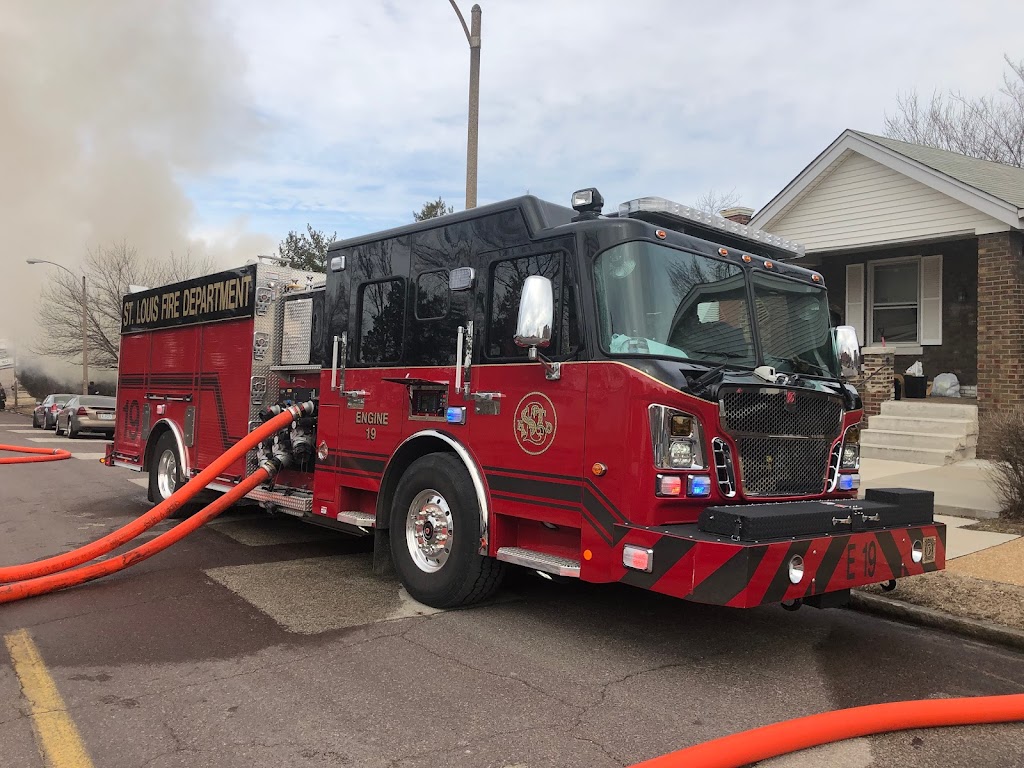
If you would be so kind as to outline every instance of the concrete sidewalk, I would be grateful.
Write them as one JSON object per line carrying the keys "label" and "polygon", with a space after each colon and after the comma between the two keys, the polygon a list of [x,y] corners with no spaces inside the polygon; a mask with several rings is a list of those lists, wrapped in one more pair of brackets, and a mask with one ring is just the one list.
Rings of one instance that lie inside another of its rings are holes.
{"label": "concrete sidewalk", "polygon": [[930,490],[935,493],[936,513],[978,519],[998,517],[1001,506],[996,499],[990,476],[992,463],[984,460],[969,460],[945,466],[938,466],[874,459],[861,459],[861,489],[884,487],[902,487]]}
{"label": "concrete sidewalk", "polygon": [[940,467],[864,458],[861,463],[862,488],[900,487],[930,490],[935,493],[936,520],[947,525],[946,568],[938,572],[903,580],[895,592],[883,593],[877,586],[855,591],[853,605],[860,609],[914,623],[937,627],[993,642],[1024,648],[1024,538],[1015,534],[969,529],[979,521],[998,517],[1001,506],[996,498],[991,478],[992,463],[981,460],[970,460]]}
{"label": "concrete sidewalk", "polygon": [[[947,525],[947,561],[956,559],[1004,545],[1021,537],[1017,535],[964,529],[978,520],[998,517],[1000,505],[996,499],[990,477],[991,463],[983,460],[971,460],[945,466],[924,465],[875,459],[864,459],[861,463],[862,492],[869,488],[900,487],[930,490],[935,493],[936,520]],[[1008,577],[1019,579],[1024,569],[1024,556],[1019,560],[1007,564]],[[986,570],[991,574],[999,570],[990,565]],[[987,560],[996,560],[990,556]]]}

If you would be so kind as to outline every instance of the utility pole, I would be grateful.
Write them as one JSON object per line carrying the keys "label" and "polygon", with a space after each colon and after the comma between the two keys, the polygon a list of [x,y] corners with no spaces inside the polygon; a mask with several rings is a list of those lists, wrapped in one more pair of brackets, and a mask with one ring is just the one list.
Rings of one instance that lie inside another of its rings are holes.
{"label": "utility pole", "polygon": [[479,111],[479,79],[481,44],[481,20],[482,12],[479,4],[473,4],[471,11],[471,24],[468,28],[455,0],[449,0],[463,27],[470,49],[470,65],[467,152],[466,187],[466,202],[465,206],[467,210],[476,207],[477,199],[478,133]]}

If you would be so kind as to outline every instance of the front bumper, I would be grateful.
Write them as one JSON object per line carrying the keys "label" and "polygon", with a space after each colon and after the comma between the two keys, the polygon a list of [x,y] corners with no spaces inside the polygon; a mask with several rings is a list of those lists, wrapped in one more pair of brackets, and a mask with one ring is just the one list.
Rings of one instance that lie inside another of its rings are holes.
{"label": "front bumper", "polygon": [[[640,528],[621,526],[622,537],[616,549],[621,563],[622,547],[627,544],[647,548],[652,552],[650,573],[623,569],[621,582],[696,602],[742,608],[784,602],[940,570],[945,566],[946,527],[940,522],[922,526],[889,528],[846,534],[832,534],[763,542],[744,542],[704,533],[694,524]],[[802,558],[803,576],[796,584],[790,577],[790,563],[795,556]],[[915,542],[921,542],[921,562],[916,562],[913,552]]]}

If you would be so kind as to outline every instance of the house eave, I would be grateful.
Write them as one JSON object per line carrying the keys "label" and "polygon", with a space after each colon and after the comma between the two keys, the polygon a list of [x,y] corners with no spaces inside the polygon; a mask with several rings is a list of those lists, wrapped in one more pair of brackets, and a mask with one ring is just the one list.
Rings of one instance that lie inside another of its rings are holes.
{"label": "house eave", "polygon": [[795,178],[751,219],[750,226],[770,230],[772,221],[783,215],[807,193],[848,150],[858,153],[979,211],[1015,229],[1021,229],[1024,218],[1024,210],[1010,203],[962,182],[868,139],[848,129],[820,154]]}

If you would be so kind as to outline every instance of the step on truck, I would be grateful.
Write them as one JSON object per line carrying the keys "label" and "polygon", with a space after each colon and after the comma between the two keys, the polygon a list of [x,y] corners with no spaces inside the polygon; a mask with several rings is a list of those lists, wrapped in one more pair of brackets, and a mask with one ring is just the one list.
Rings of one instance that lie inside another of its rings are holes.
{"label": "step on truck", "polygon": [[322,274],[302,273],[266,260],[218,274],[124,296],[116,432],[106,463],[149,473],[149,499],[161,501],[202,470],[276,407],[312,399],[317,411],[231,465],[209,488],[227,491],[268,456],[282,457],[288,465],[275,482],[248,495],[268,508],[353,534],[373,536],[375,569],[391,562],[412,597],[437,608],[467,604],[492,595],[509,565],[588,582],[619,582],[698,602],[736,607],[842,605],[853,588],[944,568],[945,527],[934,521],[932,494],[910,489],[874,489],[858,500],[861,399],[848,379],[859,371],[859,347],[852,327],[831,327],[823,275],[798,264],[803,248],[781,238],[656,197],[635,199],[606,214],[597,189],[574,192],[571,209],[526,196],[331,244]]}

